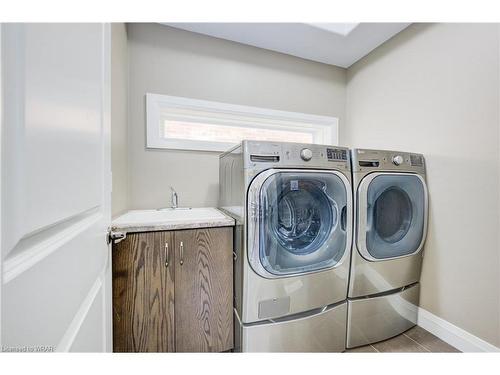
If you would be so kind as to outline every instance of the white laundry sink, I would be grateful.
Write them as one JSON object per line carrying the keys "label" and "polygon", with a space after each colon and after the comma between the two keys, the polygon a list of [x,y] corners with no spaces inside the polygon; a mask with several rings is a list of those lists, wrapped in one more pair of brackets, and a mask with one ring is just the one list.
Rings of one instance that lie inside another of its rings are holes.
{"label": "white laundry sink", "polygon": [[148,210],[131,210],[112,221],[112,225],[113,229],[128,232],[136,232],[162,230],[169,230],[193,228],[206,227],[229,226],[234,225],[234,220],[215,208],[195,208],[189,209],[180,208],[176,209]]}

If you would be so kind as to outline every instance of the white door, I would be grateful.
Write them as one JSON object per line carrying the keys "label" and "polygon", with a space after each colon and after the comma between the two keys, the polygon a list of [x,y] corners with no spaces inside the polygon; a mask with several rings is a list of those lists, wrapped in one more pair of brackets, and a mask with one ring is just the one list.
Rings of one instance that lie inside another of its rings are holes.
{"label": "white door", "polygon": [[1,150],[1,252],[2,264],[1,301],[1,346],[4,351],[54,350],[59,351],[111,351],[110,250],[105,240],[107,228],[110,222],[110,121],[109,117],[110,87],[110,25],[94,24],[1,24],[2,139]]}

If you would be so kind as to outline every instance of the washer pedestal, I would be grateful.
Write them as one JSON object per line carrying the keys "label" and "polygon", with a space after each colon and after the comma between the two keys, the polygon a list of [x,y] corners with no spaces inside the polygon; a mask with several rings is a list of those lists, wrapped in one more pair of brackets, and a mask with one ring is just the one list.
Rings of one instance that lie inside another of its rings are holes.
{"label": "washer pedestal", "polygon": [[236,312],[234,312],[235,320],[235,351],[248,352],[341,352],[345,350],[347,310],[347,302],[330,307],[326,307],[318,312],[294,318],[269,321],[260,323],[242,324]]}

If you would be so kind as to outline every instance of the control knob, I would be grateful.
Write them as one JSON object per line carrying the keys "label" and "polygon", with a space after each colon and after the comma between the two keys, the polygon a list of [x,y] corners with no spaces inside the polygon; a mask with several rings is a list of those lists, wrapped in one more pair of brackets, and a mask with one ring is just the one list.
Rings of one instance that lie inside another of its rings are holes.
{"label": "control knob", "polygon": [[397,166],[401,165],[404,161],[403,157],[400,155],[395,155],[392,159],[393,164],[395,164]]}
{"label": "control knob", "polygon": [[305,161],[310,161],[313,155],[311,150],[307,148],[305,148],[300,151],[300,157]]}

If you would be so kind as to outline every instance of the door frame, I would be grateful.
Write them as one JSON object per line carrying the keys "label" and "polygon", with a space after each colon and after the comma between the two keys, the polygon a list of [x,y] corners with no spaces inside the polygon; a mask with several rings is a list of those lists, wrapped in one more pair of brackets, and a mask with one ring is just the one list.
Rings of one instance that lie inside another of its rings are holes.
{"label": "door frame", "polygon": [[[105,208],[107,217],[109,218],[108,231],[111,225],[112,187],[111,148],[111,44],[111,23],[103,23],[103,54],[102,101],[103,143],[102,158],[103,156],[103,165],[108,167],[108,171],[103,171],[104,176],[103,185],[103,196],[108,193],[109,197]],[[104,318],[103,325],[103,329],[104,333],[103,338],[103,347],[106,352],[113,352],[113,342],[112,301],[112,243],[107,242],[107,258],[102,276],[102,281],[103,314]],[[102,240],[107,241],[107,232]]]}
{"label": "door frame", "polygon": [[[364,176],[358,186],[356,194],[357,196],[356,203],[356,247],[361,256],[366,260],[375,262],[386,261],[403,258],[415,255],[422,251],[427,235],[428,213],[428,189],[424,177],[419,174],[408,172],[374,172]],[[387,258],[376,258],[371,255],[368,250],[366,244],[367,210],[367,195],[368,187],[375,178],[382,175],[385,176],[413,176],[418,178],[422,184],[424,192],[424,217],[422,238],[419,245],[415,251],[409,254]]]}

